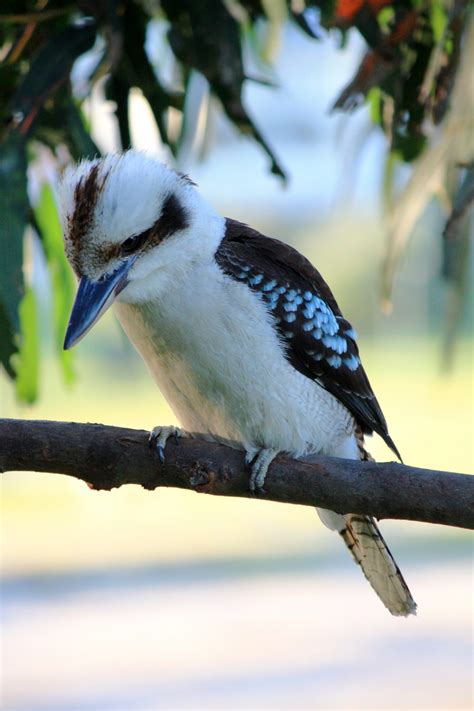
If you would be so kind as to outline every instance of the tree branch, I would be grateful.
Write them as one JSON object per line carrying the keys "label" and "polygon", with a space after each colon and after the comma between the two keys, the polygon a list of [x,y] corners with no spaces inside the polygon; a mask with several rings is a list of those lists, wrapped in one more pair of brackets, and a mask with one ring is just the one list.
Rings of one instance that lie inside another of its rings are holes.
{"label": "tree branch", "polygon": [[[222,445],[189,438],[182,438],[177,446],[174,441],[167,442],[165,463],[161,464],[155,450],[147,447],[148,432],[103,425],[5,419],[0,421],[0,472],[17,470],[60,473],[84,480],[97,489],[110,489],[126,484],[139,484],[148,489],[164,486],[171,486],[215,495],[253,497],[248,488],[248,473],[242,452]],[[337,512],[367,514],[380,518],[406,519],[474,529],[474,476],[416,468],[392,462],[386,463],[365,462],[324,457],[311,464],[279,456],[271,465],[266,482],[266,493],[258,497],[288,503],[323,507]]]}

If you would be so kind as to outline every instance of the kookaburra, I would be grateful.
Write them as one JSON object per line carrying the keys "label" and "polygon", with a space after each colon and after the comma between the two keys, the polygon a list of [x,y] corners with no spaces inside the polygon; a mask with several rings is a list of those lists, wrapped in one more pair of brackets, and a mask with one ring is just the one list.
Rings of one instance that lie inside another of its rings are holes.
{"label": "kookaburra", "polygon": [[[67,257],[80,281],[65,340],[65,349],[77,343],[112,303],[121,325],[144,360],[185,431],[244,449],[250,468],[250,488],[261,489],[271,460],[280,452],[309,460],[319,454],[356,459],[369,458],[364,448],[364,434],[377,432],[398,456],[383,415],[360,360],[355,331],[342,314],[327,284],[309,261],[288,245],[267,237],[237,221],[219,216],[199,193],[192,181],[143,153],[133,151],[84,162],[66,170],[59,187],[60,209]],[[416,604],[373,518],[318,510],[323,523],[340,534],[371,585],[393,615],[407,615],[416,611]],[[173,428],[156,428],[153,432],[160,454]]]}

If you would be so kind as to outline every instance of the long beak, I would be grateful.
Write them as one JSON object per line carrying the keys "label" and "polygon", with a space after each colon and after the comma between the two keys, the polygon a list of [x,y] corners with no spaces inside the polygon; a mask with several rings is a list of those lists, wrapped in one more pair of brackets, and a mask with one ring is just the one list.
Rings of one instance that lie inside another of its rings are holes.
{"label": "long beak", "polygon": [[123,262],[113,273],[97,281],[91,281],[85,276],[81,278],[67,328],[64,344],[64,350],[68,350],[80,341],[109,307],[118,295],[126,287],[128,273],[135,260],[135,256]]}

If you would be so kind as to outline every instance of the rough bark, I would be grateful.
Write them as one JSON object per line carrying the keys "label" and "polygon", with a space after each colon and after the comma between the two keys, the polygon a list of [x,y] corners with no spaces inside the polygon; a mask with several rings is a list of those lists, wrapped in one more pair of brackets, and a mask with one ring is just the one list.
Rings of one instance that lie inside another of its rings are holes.
{"label": "rough bark", "polygon": [[[167,443],[165,464],[161,463],[155,450],[148,447],[148,432],[94,424],[5,419],[0,421],[0,471],[33,471],[63,474],[84,480],[97,489],[110,489],[127,484],[138,484],[148,489],[164,486],[176,487],[221,496],[253,497],[248,488],[248,472],[242,451],[197,439],[183,438],[177,444],[172,440]],[[474,529],[474,476],[417,468],[392,462],[383,463],[365,462],[324,457],[311,464],[280,456],[271,465],[266,481],[265,492],[259,498],[288,503],[324,507],[340,513],[348,512],[373,515],[378,518],[406,519]]]}

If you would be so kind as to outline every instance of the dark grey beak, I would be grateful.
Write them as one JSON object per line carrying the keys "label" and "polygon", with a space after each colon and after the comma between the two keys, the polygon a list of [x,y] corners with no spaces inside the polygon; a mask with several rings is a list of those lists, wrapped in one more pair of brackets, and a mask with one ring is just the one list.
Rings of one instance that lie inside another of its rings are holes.
{"label": "dark grey beak", "polygon": [[67,328],[63,349],[68,350],[80,341],[109,307],[127,284],[127,275],[136,258],[132,257],[123,262],[113,273],[104,277],[97,281],[91,281],[85,276],[81,278]]}

